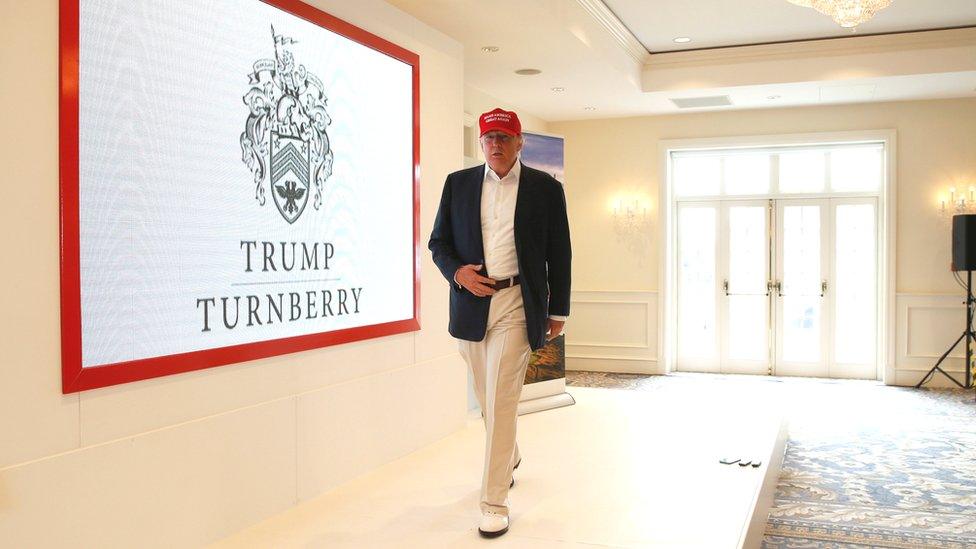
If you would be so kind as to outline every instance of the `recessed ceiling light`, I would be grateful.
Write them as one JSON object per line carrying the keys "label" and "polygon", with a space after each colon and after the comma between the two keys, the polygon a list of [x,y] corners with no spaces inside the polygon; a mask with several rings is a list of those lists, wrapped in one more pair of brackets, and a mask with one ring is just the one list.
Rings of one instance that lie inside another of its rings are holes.
{"label": "recessed ceiling light", "polygon": [[496,46],[485,46],[480,49],[484,53],[494,53],[498,52],[500,48]]}
{"label": "recessed ceiling light", "polygon": [[682,44],[691,42],[693,40],[689,37],[677,37],[673,39],[673,42]]}
{"label": "recessed ceiling light", "polygon": [[596,109],[597,108],[590,106],[586,106],[588,107],[584,107],[584,110],[589,111],[595,111]]}
{"label": "recessed ceiling light", "polygon": [[516,74],[521,75],[539,75],[542,71],[538,69],[530,68],[522,68],[524,69],[519,69],[515,71]]}
{"label": "recessed ceiling light", "polygon": [[550,89],[554,92],[558,92],[557,93],[565,91],[565,88],[561,87],[553,87]]}
{"label": "recessed ceiling light", "polygon": [[781,96],[779,95],[771,95],[767,96],[768,101],[769,100],[776,100],[781,98]]}

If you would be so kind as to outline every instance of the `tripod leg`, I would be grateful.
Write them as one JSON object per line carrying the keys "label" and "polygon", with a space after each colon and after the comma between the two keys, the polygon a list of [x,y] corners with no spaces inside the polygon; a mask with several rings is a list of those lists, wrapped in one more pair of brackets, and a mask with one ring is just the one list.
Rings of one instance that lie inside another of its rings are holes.
{"label": "tripod leg", "polygon": [[961,341],[968,336],[971,336],[972,332],[967,329],[948,349],[939,359],[936,363],[915,387],[920,389],[922,385],[930,380],[934,375],[936,371],[941,372],[958,385],[960,384],[939,367],[941,364]]}
{"label": "tripod leg", "polygon": [[940,372],[956,385],[961,388],[968,388],[961,383],[951,376],[948,372],[944,370],[940,367],[936,367],[933,371],[936,370]]}
{"label": "tripod leg", "polygon": [[964,370],[964,376],[965,384],[962,386],[967,389],[970,385],[970,372],[972,364],[972,332],[973,310],[974,300],[972,292],[972,270],[967,270],[967,300],[966,304],[967,310],[967,315],[966,319],[967,325],[965,332],[966,340],[966,360]]}

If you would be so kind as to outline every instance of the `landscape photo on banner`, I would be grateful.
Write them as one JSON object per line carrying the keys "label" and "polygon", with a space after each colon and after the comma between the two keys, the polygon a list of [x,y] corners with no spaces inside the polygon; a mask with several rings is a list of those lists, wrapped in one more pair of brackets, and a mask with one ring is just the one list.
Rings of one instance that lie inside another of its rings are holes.
{"label": "landscape photo on banner", "polygon": [[[560,136],[549,135],[527,132],[523,132],[523,146],[520,156],[522,162],[527,166],[544,171],[565,185],[564,164],[564,138]],[[561,336],[547,342],[545,346],[532,353],[525,377],[526,385],[565,377],[565,335]]]}
{"label": "landscape photo on banner", "polygon": [[546,172],[565,185],[564,164],[564,138],[559,136],[528,132],[523,132],[523,147],[521,153],[521,160],[526,165]]}

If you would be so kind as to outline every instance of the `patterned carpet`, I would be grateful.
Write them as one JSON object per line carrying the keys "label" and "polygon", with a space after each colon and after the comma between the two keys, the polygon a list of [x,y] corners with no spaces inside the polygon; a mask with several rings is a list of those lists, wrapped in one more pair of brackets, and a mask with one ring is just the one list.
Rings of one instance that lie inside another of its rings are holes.
{"label": "patterned carpet", "polygon": [[887,387],[878,382],[697,374],[658,376],[588,372],[567,372],[567,385],[667,392],[688,402],[724,409],[744,401],[782,411],[790,423],[787,449],[773,507],[768,518],[763,547],[773,549],[867,548],[976,548],[976,405],[973,391]]}

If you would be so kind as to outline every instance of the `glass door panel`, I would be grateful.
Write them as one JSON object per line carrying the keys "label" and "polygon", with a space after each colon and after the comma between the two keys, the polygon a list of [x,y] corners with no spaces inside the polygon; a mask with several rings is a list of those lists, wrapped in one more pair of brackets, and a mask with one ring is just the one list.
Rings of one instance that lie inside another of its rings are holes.
{"label": "glass door panel", "polygon": [[775,372],[780,375],[793,375],[822,377],[827,375],[825,351],[826,318],[823,304],[827,257],[825,244],[829,242],[825,218],[828,213],[827,200],[784,200],[777,204],[777,304],[776,325],[778,334]]}
{"label": "glass door panel", "polygon": [[878,227],[876,198],[812,199],[695,201],[677,205],[677,371],[789,375],[816,377],[878,379]]}
{"label": "glass door panel", "polygon": [[724,272],[721,333],[722,351],[721,372],[726,373],[767,374],[769,369],[769,299],[767,291],[769,260],[768,201],[727,202],[722,205],[723,235],[720,270]]}
{"label": "glass door panel", "polygon": [[878,295],[876,198],[831,200],[831,208],[833,215],[833,234],[837,235],[833,257],[833,287],[827,291],[832,296],[833,310],[833,344],[830,377],[875,379],[877,375],[877,301]]}
{"label": "glass door panel", "polygon": [[717,237],[719,210],[717,203],[709,204],[686,203],[679,205],[677,212],[678,235],[677,240],[677,319],[678,329],[676,367],[681,371],[716,372],[719,365],[718,324]]}

